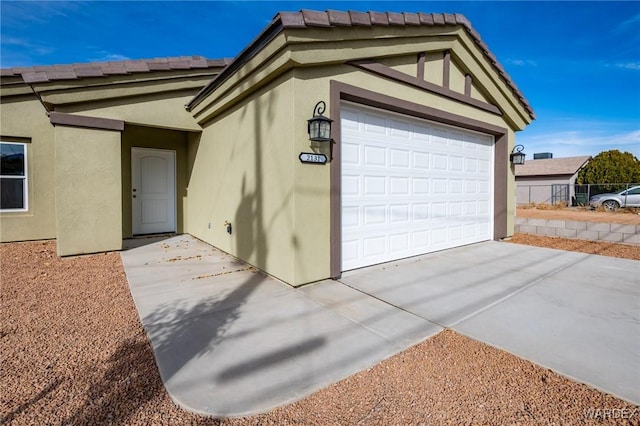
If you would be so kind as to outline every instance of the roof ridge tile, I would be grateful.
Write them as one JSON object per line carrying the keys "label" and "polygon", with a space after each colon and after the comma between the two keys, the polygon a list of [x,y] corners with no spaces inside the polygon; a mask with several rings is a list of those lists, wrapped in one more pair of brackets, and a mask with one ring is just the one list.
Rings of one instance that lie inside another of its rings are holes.
{"label": "roof ridge tile", "polygon": [[327,10],[326,12],[328,16],[329,21],[332,25],[339,26],[351,26],[352,24],[350,17],[348,12],[331,10]]}
{"label": "roof ridge tile", "polygon": [[304,9],[301,11],[304,23],[309,26],[320,27],[332,27],[327,13],[325,12],[316,11]]}
{"label": "roof ridge tile", "polygon": [[369,11],[368,13],[370,17],[371,23],[372,25],[379,26],[389,26],[389,21],[386,13],[381,12]]}
{"label": "roof ridge tile", "polygon": [[369,14],[369,13],[364,12],[352,11],[348,11],[351,21],[352,25],[355,26],[371,26],[371,18]]}

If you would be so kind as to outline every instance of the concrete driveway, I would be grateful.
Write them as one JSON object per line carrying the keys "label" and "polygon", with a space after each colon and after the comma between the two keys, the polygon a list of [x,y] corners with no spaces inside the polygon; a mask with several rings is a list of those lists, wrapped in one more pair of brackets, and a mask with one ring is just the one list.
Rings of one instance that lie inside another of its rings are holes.
{"label": "concrete driveway", "polygon": [[449,327],[635,403],[640,404],[640,282],[640,262],[494,242],[483,243],[345,273],[340,281],[328,280],[294,290],[196,239],[186,235],[160,240],[131,240],[137,247],[122,252],[123,263],[140,318],[150,340],[163,381],[173,399],[188,410],[218,416],[235,416],[259,413],[293,401],[373,365]]}
{"label": "concrete driveway", "polygon": [[497,242],[487,242],[432,254],[421,257],[345,273],[341,282],[416,315],[549,368],[559,373],[640,405],[640,262],[630,260]]}

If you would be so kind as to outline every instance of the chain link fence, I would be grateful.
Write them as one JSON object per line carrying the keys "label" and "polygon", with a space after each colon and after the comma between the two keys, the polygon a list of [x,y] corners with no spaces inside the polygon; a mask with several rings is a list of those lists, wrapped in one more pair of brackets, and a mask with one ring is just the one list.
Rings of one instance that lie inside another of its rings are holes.
{"label": "chain link fence", "polygon": [[[516,202],[518,206],[536,204],[542,204],[568,206],[588,206],[590,198],[596,195],[606,193],[620,193],[629,189],[640,186],[640,182],[636,183],[592,184],[539,184],[534,185],[526,184],[521,184],[516,182]],[[621,198],[625,201],[630,197],[640,196],[640,194],[624,194]],[[631,192],[640,192],[635,190]]]}

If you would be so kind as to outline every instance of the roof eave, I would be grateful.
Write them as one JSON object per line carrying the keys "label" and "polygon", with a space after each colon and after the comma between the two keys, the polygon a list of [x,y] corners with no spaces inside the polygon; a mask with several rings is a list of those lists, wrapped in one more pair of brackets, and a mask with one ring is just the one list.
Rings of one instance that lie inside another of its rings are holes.
{"label": "roof eave", "polygon": [[282,20],[282,13],[279,13],[261,34],[255,39],[219,74],[208,84],[195,95],[185,107],[190,111],[204,101],[208,95],[214,91],[218,87],[228,78],[250,60],[278,35],[284,28]]}

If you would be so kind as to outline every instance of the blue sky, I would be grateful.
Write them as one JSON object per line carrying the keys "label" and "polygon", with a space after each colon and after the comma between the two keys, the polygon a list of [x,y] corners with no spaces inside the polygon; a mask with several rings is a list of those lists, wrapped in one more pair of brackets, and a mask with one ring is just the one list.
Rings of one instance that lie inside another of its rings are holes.
{"label": "blue sky", "polygon": [[552,152],[556,158],[577,155],[595,155],[608,148],[629,151],[640,159],[640,2],[506,2],[346,1],[299,1],[83,2],[34,2],[1,0],[0,5],[1,40],[0,67],[43,65],[187,55],[201,55],[211,58],[235,57],[268,24],[278,11],[296,11],[300,9],[417,12],[461,12],[468,18],[524,94],[536,112],[537,118],[525,131],[517,134],[517,143],[523,144],[530,160],[534,152]]}

